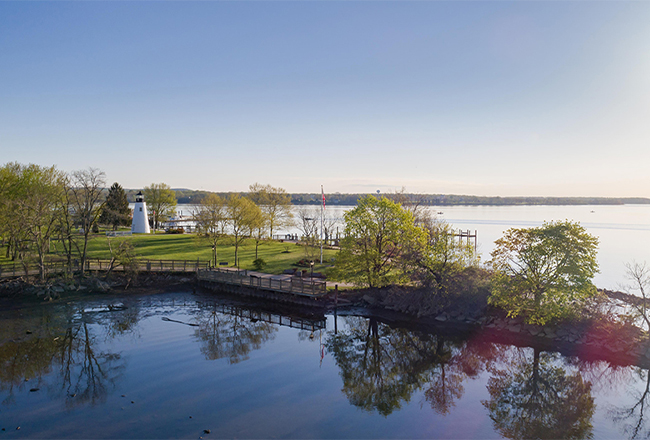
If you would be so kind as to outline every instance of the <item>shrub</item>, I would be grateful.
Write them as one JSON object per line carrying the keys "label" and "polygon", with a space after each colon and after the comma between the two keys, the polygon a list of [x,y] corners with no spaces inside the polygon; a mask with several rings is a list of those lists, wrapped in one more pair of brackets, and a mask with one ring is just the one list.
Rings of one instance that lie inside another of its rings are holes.
{"label": "shrub", "polygon": [[263,270],[267,265],[267,264],[264,259],[260,258],[258,258],[253,261],[253,266],[255,270]]}

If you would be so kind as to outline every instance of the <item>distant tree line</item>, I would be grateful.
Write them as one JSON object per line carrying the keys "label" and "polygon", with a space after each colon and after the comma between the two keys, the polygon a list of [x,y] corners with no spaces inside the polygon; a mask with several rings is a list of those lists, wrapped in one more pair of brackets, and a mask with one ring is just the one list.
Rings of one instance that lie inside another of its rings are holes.
{"label": "distant tree line", "polygon": [[[634,197],[620,198],[604,197],[511,197],[435,194],[404,193],[402,190],[394,193],[381,194],[389,199],[394,200],[405,196],[419,204],[428,206],[483,205],[511,206],[520,205],[612,205],[635,204],[650,204],[650,198]],[[181,189],[172,189],[175,195],[178,204],[200,204],[204,197],[210,194],[215,194],[226,199],[230,194],[238,194],[242,196],[248,196],[250,192],[213,192],[201,190]],[[362,198],[373,194],[363,193],[331,193],[326,195],[326,205],[345,206],[355,206]],[[292,205],[319,205],[322,201],[321,193],[287,193]],[[129,202],[134,202],[138,189],[129,189],[125,191]]]}

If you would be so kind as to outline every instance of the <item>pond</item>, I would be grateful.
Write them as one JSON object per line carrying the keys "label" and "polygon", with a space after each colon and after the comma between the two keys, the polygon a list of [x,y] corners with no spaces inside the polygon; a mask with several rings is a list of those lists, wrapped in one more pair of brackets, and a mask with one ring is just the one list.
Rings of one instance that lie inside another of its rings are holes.
{"label": "pond", "polygon": [[425,332],[388,324],[348,312],[346,316],[307,314],[291,310],[272,310],[216,294],[182,292],[151,295],[103,296],[0,311],[0,438],[343,438],[645,438],[650,432],[644,417],[650,403],[648,371],[634,366],[617,366],[598,361],[501,343],[478,333],[459,334],[444,328]]}

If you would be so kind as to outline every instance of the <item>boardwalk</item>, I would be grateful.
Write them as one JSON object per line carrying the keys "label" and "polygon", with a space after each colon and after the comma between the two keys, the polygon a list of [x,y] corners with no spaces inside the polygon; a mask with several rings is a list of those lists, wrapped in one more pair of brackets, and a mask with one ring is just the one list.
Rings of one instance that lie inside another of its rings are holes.
{"label": "boardwalk", "polygon": [[198,269],[197,274],[199,282],[244,287],[271,292],[288,294],[311,298],[317,298],[327,295],[326,282],[290,276],[276,275],[266,274],[244,270],[214,268],[210,270],[206,269]]}

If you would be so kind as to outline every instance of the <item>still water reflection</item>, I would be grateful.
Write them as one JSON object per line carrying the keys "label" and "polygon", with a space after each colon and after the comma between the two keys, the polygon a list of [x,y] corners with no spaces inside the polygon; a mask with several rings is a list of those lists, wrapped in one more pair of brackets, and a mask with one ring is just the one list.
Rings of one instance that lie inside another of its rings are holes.
{"label": "still water reflection", "polygon": [[309,316],[265,310],[209,295],[182,293],[85,300],[0,311],[0,427],[5,438],[170,438],[185,437],[416,438],[648,438],[650,429],[646,422],[649,401],[650,379],[647,370],[567,357],[533,347],[517,347],[485,340],[481,334],[459,335],[442,329],[437,333],[417,331],[358,316]]}

